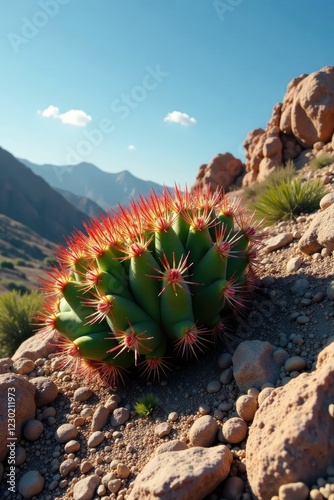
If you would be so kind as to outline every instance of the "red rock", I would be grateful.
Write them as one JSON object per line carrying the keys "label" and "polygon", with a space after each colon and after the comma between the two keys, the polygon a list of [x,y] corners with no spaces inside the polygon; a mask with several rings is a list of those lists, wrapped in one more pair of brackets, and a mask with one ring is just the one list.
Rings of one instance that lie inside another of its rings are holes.
{"label": "red rock", "polygon": [[204,188],[207,186],[214,190],[218,187],[222,187],[225,189],[234,183],[243,171],[243,164],[240,159],[235,158],[232,154],[229,153],[217,154],[207,165],[201,165],[196,178],[196,184]]}

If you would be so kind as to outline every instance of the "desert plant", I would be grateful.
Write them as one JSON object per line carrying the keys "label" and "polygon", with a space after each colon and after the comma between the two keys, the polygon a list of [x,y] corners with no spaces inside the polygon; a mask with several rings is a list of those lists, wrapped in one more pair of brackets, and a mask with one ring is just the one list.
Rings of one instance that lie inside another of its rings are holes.
{"label": "desert plant", "polygon": [[311,213],[315,211],[319,208],[319,203],[322,197],[326,194],[326,190],[320,179],[312,180],[308,180],[304,182],[300,176],[290,179],[284,179],[277,183],[270,184],[258,194],[251,206],[255,211],[257,217],[264,218],[267,223],[272,224],[279,221],[294,219],[304,213]]}
{"label": "desert plant", "polygon": [[14,263],[10,260],[9,260],[4,259],[0,261],[0,268],[13,269],[15,268]]}
{"label": "desert plant", "polygon": [[15,258],[14,264],[17,266],[27,266],[27,262],[22,258],[17,258],[16,260]]}
{"label": "desert plant", "polygon": [[12,291],[16,291],[20,293],[22,295],[28,293],[29,293],[29,289],[24,282],[20,281],[13,280],[7,279],[3,279],[1,282],[2,284],[7,290]]}
{"label": "desert plant", "polygon": [[257,227],[237,203],[230,205],[220,191],[204,193],[200,190],[182,192],[176,187],[173,193],[167,189],[159,196],[153,191],[150,196],[131,203],[128,208],[119,207],[118,211],[93,220],[85,226],[86,234],[78,231],[68,240],[67,246],[58,248],[59,265],[48,272],[49,276],[44,282],[45,306],[47,312],[39,315],[42,332],[58,332],[61,351],[64,356],[64,362],[92,376],[96,375],[110,383],[115,383],[125,369],[138,365],[146,375],[159,375],[159,371],[165,373],[169,363],[167,359],[174,353],[183,358],[200,353],[224,333],[227,317],[238,318],[246,309],[254,281],[253,262],[256,255],[255,248],[260,239]]}
{"label": "desert plant", "polygon": [[16,291],[2,293],[4,294],[0,295],[0,358],[3,357],[11,356],[23,341],[30,337],[34,332],[33,319],[41,305],[41,295],[36,291],[22,295]]}
{"label": "desert plant", "polygon": [[312,171],[315,171],[320,169],[326,166],[330,165],[334,163],[334,156],[330,155],[326,153],[323,153],[316,157],[312,158],[312,159],[309,164],[310,167]]}
{"label": "desert plant", "polygon": [[147,416],[151,415],[158,405],[158,400],[154,394],[152,393],[147,393],[138,399],[134,406],[136,413],[142,416]]}

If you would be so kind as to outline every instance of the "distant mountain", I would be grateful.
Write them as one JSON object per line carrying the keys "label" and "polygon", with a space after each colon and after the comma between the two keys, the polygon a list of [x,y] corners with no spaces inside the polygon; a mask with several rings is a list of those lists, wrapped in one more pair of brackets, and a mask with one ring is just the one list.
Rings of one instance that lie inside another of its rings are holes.
{"label": "distant mountain", "polygon": [[89,217],[74,207],[69,203],[58,193],[54,190],[39,176],[35,174],[8,152],[0,147],[0,213],[20,222],[43,237],[51,241],[63,241],[64,236],[68,235],[72,232],[74,228],[82,228],[82,223],[89,220]]}
{"label": "distant mountain", "polygon": [[69,191],[57,188],[54,189],[61,194],[66,200],[78,209],[87,215],[91,217],[101,215],[104,211],[102,207],[89,198],[85,196],[79,196]]}
{"label": "distant mountain", "polygon": [[42,165],[36,165],[24,159],[19,160],[32,170],[35,174],[40,175],[51,187],[69,191],[79,196],[84,196],[89,198],[106,210],[117,207],[118,202],[123,205],[128,204],[131,198],[136,199],[140,193],[144,197],[153,189],[159,192],[164,188],[156,183],[139,179],[126,170],[119,173],[111,173],[105,172],[94,165],[89,163],[81,163],[76,165],[66,166],[57,166],[48,164]]}

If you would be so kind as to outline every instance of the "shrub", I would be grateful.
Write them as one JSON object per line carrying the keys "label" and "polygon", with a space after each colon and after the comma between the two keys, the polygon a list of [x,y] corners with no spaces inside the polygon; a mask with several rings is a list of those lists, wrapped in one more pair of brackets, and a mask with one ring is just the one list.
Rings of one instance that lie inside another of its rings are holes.
{"label": "shrub", "polygon": [[24,282],[11,280],[5,280],[7,279],[1,281],[2,285],[10,291],[16,291],[20,293],[22,295],[30,292],[29,288],[26,286]]}
{"label": "shrub", "polygon": [[135,410],[137,414],[144,416],[148,416],[152,414],[155,409],[158,405],[158,400],[153,393],[149,393],[145,395],[144,395],[140,398],[139,398],[134,407]]}
{"label": "shrub", "polygon": [[14,263],[10,260],[5,260],[5,259],[0,261],[0,268],[13,269],[15,268]]}
{"label": "shrub", "polygon": [[30,337],[34,332],[34,328],[32,325],[32,319],[36,314],[40,306],[41,302],[40,294],[36,291],[22,295],[16,290],[0,295],[0,358],[3,357],[11,356],[24,340]]}
{"label": "shrub", "polygon": [[27,266],[27,264],[25,260],[21,258],[16,258],[14,262],[16,266]]}
{"label": "shrub", "polygon": [[43,259],[43,266],[41,267],[47,267],[52,266],[56,264],[57,264],[57,262],[56,258],[49,256],[48,256]]}
{"label": "shrub", "polygon": [[322,197],[326,194],[326,190],[320,179],[304,181],[299,176],[293,179],[284,179],[277,183],[270,184],[258,194],[251,206],[255,211],[258,218],[264,218],[267,223],[272,224],[279,221],[286,220],[290,220],[294,219],[303,213],[311,213],[315,211],[319,208],[319,203]]}
{"label": "shrub", "polygon": [[314,158],[310,161],[309,165],[311,169],[311,170],[315,171],[320,169],[333,163],[334,163],[334,157],[326,153],[324,153]]}

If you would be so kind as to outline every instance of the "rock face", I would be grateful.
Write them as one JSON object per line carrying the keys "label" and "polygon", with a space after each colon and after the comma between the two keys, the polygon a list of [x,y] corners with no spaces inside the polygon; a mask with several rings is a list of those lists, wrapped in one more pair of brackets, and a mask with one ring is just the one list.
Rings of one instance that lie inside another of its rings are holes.
{"label": "rock face", "polygon": [[326,469],[332,462],[334,454],[334,418],[330,413],[329,408],[334,399],[334,344],[333,342],[319,354],[315,372],[309,373],[304,373],[292,380],[285,386],[275,389],[262,403],[256,413],[253,423],[250,428],[246,448],[247,468],[248,478],[254,497],[259,500],[270,500],[272,496],[276,495],[280,485],[301,481],[311,487],[319,476],[325,474]]}
{"label": "rock face", "polygon": [[334,249],[334,203],[327,208],[316,215],[312,221],[309,227],[299,241],[298,244],[299,249],[303,252],[310,255],[321,250],[325,246],[331,253]]}
{"label": "rock face", "polygon": [[240,159],[235,158],[231,153],[224,153],[216,155],[207,165],[205,164],[200,166],[196,179],[195,186],[201,186],[202,188],[209,187],[214,190],[218,187],[222,187],[225,189],[236,183],[238,178],[244,171],[244,166]]}
{"label": "rock face", "polygon": [[208,449],[200,447],[194,447],[186,450],[162,453],[153,458],[144,468],[135,480],[134,487],[129,497],[129,500],[140,500],[144,499],[149,500],[163,499],[174,500],[200,500],[214,490],[227,476],[230,470],[233,458],[232,454],[228,447],[224,445],[221,445]]}
{"label": "rock face", "polygon": [[267,124],[266,129],[257,129],[250,131],[244,142],[246,161],[246,174],[243,179],[242,183],[245,187],[256,181],[261,181],[273,170],[289,160],[295,160],[296,165],[300,167],[313,156],[325,151],[330,153],[333,149],[331,141],[334,130],[334,67],[328,66],[308,75],[304,74],[294,79],[288,84],[286,93],[282,102],[275,105],[270,119]]}
{"label": "rock face", "polygon": [[[35,393],[35,387],[26,379],[19,375],[9,373],[0,375],[0,407],[2,410],[0,413],[0,436],[2,437],[0,441],[0,462],[2,462],[10,449],[6,446],[11,442],[6,439],[14,436],[19,440],[21,437],[23,427],[26,422],[34,418],[36,407],[34,399]],[[16,447],[17,441],[13,441]],[[8,399],[13,397],[13,401]]]}

